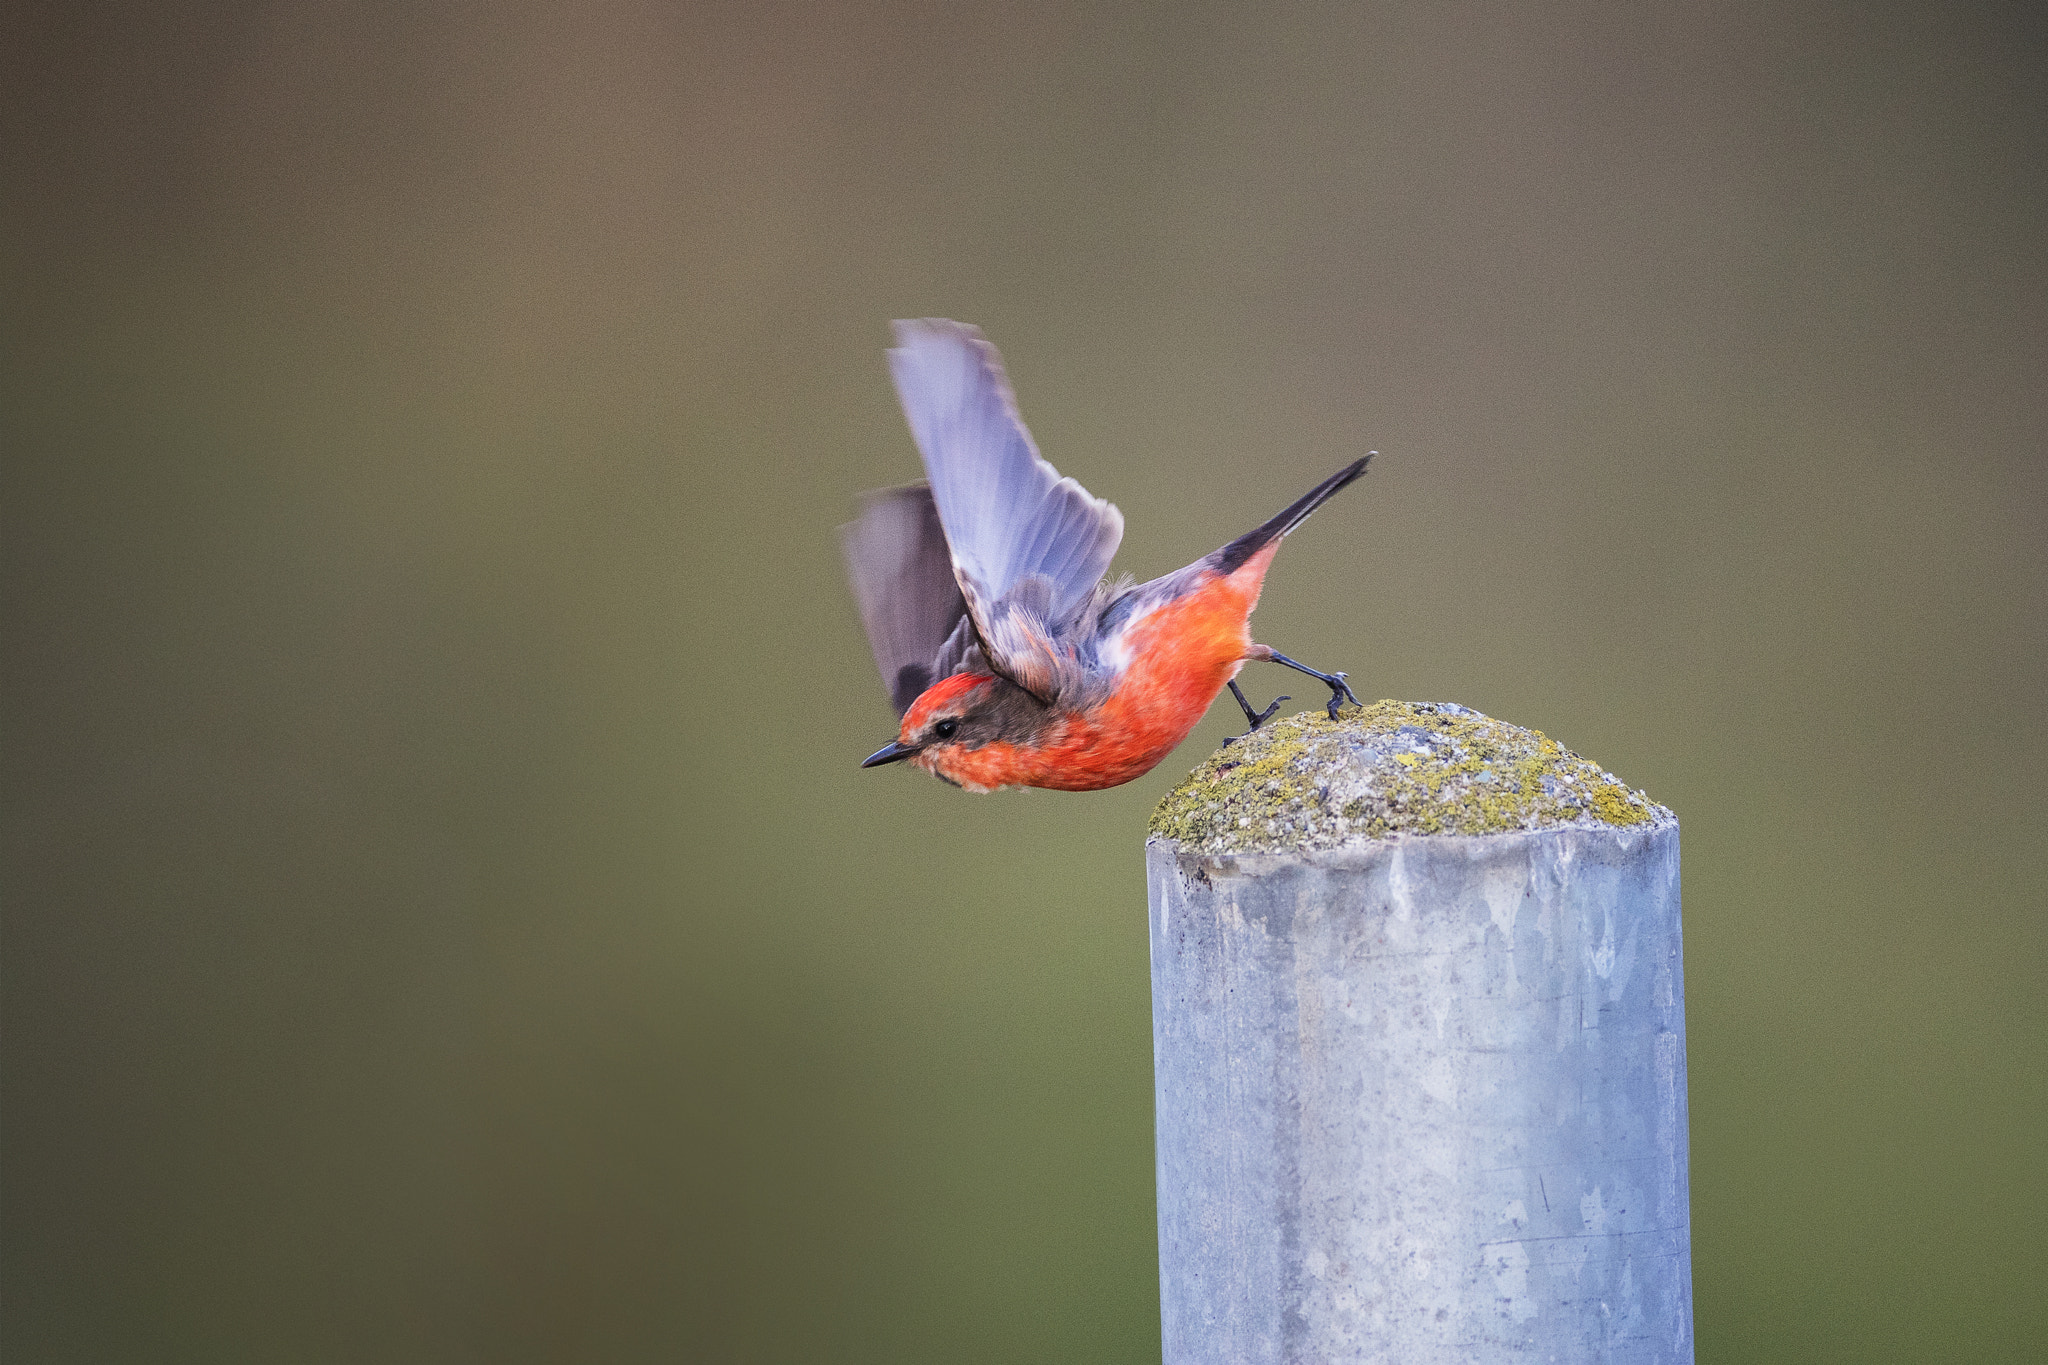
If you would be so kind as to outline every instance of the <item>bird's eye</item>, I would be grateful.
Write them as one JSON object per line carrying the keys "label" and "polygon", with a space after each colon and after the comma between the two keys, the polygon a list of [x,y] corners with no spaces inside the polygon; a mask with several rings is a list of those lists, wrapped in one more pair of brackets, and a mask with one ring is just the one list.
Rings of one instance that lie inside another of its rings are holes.
{"label": "bird's eye", "polygon": [[959,722],[955,719],[949,718],[938,721],[933,728],[933,733],[936,738],[942,740],[949,740],[955,735],[959,727]]}

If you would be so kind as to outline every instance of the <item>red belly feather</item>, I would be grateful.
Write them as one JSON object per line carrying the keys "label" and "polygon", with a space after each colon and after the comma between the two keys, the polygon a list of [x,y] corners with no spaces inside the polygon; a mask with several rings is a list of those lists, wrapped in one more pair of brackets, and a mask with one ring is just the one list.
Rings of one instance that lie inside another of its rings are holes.
{"label": "red belly feather", "polygon": [[956,759],[949,766],[954,777],[972,786],[1028,785],[1063,790],[1097,790],[1122,784],[1150,770],[1195,727],[1219,692],[1236,674],[1250,642],[1247,619],[1257,603],[1264,574],[1279,543],[1275,541],[1226,578],[1213,577],[1139,621],[1125,638],[1130,662],[1111,697],[1094,710],[1062,719],[1036,744],[991,743]]}

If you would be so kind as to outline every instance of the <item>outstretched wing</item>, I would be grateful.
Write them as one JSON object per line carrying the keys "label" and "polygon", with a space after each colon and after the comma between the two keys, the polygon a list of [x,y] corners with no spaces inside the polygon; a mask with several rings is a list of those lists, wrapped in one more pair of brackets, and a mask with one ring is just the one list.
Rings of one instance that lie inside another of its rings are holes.
{"label": "outstretched wing", "polygon": [[866,494],[859,518],[840,529],[849,579],[874,656],[898,716],[942,673],[954,671],[971,640],[966,605],[954,574],[950,554],[929,486],[923,483]]}
{"label": "outstretched wing", "polygon": [[902,405],[923,460],[966,607],[995,665],[1041,697],[1057,688],[1044,668],[1059,651],[1051,638],[1089,603],[1122,538],[1122,513],[1041,459],[1020,417],[996,349],[973,327],[943,319],[895,322],[896,347],[888,355]]}

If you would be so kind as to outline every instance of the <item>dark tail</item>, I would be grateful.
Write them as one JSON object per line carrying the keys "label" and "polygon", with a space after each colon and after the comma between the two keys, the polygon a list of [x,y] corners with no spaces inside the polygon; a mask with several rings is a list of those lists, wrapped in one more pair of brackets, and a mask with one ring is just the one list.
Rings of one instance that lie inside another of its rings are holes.
{"label": "dark tail", "polygon": [[1269,543],[1290,533],[1327,499],[1363,475],[1374,451],[1354,462],[1324,481],[1264,524],[1231,542],[1216,553],[1219,574],[1228,575]]}

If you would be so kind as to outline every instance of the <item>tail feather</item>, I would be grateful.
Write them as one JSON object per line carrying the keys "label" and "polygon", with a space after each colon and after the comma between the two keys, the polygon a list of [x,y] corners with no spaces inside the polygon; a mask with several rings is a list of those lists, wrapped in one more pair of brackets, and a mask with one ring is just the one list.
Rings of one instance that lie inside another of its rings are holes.
{"label": "tail feather", "polygon": [[1323,502],[1362,476],[1374,452],[1370,452],[1324,481],[1265,523],[1233,541],[1216,552],[1217,572],[1226,576],[1234,572],[1266,545],[1296,529]]}

